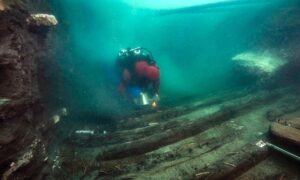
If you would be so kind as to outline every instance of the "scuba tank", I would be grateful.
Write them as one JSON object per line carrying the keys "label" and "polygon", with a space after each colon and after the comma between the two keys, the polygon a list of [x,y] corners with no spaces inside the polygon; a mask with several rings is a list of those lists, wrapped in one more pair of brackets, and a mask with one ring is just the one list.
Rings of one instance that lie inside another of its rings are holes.
{"label": "scuba tank", "polygon": [[146,57],[146,60],[148,60],[148,63],[151,64],[155,64],[155,61],[152,54],[148,49],[141,47],[137,47],[135,48],[131,48],[121,49],[118,54],[118,57],[121,58],[126,58],[132,56],[136,56],[134,57],[139,56]]}

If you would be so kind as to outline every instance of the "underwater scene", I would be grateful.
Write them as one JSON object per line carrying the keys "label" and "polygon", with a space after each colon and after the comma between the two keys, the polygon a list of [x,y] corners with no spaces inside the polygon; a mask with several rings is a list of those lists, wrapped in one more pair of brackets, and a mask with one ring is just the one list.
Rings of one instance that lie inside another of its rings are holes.
{"label": "underwater scene", "polygon": [[117,179],[174,180],[203,179],[236,180],[300,180],[300,0],[294,0],[71,0],[0,0],[0,180],[46,179],[65,180],[100,180]]}

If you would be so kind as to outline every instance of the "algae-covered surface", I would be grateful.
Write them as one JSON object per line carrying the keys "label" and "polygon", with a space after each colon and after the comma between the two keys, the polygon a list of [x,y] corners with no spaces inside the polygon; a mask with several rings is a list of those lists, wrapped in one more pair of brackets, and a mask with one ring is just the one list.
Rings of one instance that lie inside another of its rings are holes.
{"label": "algae-covered surface", "polygon": [[[230,162],[236,156],[240,156],[245,153],[252,153],[246,148],[250,144],[254,146],[257,141],[267,138],[269,126],[273,120],[269,114],[276,111],[286,112],[287,107],[296,106],[290,111],[283,114],[288,114],[298,112],[299,106],[294,103],[300,100],[290,89],[278,89],[272,95],[267,91],[260,91],[250,95],[249,94],[219,103],[196,108],[190,112],[187,112],[175,117],[165,118],[163,121],[154,116],[151,120],[159,123],[149,126],[147,116],[153,116],[154,113],[137,117],[140,120],[132,119],[128,119],[123,123],[128,123],[133,120],[131,126],[126,131],[120,129],[105,135],[107,138],[98,137],[105,145],[96,147],[92,147],[88,139],[79,147],[72,145],[64,148],[74,150],[72,158],[66,158],[63,151],[60,157],[63,161],[64,167],[68,172],[72,171],[74,177],[81,176],[87,179],[93,178],[136,179],[178,179],[209,178],[218,172],[211,169],[217,166],[222,165],[230,167],[235,167],[242,166],[237,162]],[[240,178],[252,176],[254,177],[285,176],[294,177],[300,174],[296,170],[297,164],[291,163],[290,168],[277,172],[283,162],[271,159],[273,155],[268,155],[268,159],[264,160],[267,156],[241,171],[236,171],[236,178],[241,174]],[[179,121],[184,131],[184,124],[195,123],[205,121],[206,117],[211,121],[208,126],[204,124],[205,128],[194,129],[191,125],[190,130],[196,133],[183,133],[175,129],[179,127],[171,125]],[[216,121],[213,114],[224,112],[232,105],[240,111],[236,113],[231,113],[229,117],[221,122]],[[159,136],[164,137],[163,133],[170,132],[167,137],[174,140],[166,143],[159,140]],[[119,136],[118,132],[122,133],[123,139],[112,144],[104,141],[111,141]],[[268,164],[272,164],[268,170],[264,174],[260,174],[262,167],[267,168]],[[83,165],[76,171],[72,170],[74,163]],[[141,124],[144,119],[146,121],[142,131],[140,126],[135,127],[135,123]],[[125,156],[119,156],[122,151],[121,147],[132,153],[124,152]],[[243,104],[247,104],[246,108],[239,109]],[[169,127],[163,126],[167,122],[171,123]],[[143,145],[134,144],[135,141],[139,142]],[[219,95],[215,98],[226,98]],[[148,138],[157,135],[158,139],[154,138]],[[289,96],[281,96],[288,92]],[[179,133],[172,134],[172,130]],[[255,155],[252,161],[256,162]],[[90,139],[91,143],[96,139]],[[106,153],[110,153],[110,156],[106,156]],[[207,101],[212,100],[209,97]],[[150,133],[146,130],[149,128]]]}

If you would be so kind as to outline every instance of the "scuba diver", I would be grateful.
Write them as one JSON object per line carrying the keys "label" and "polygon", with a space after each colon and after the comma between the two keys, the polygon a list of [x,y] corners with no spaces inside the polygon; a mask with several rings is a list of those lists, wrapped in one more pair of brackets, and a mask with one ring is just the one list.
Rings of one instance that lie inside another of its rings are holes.
{"label": "scuba diver", "polygon": [[152,107],[156,107],[159,100],[160,76],[159,68],[156,64],[150,51],[144,48],[139,47],[133,48],[121,49],[117,57],[116,64],[117,71],[121,79],[120,83],[118,87],[118,91],[127,98],[129,98],[134,104],[138,106],[151,105]]}

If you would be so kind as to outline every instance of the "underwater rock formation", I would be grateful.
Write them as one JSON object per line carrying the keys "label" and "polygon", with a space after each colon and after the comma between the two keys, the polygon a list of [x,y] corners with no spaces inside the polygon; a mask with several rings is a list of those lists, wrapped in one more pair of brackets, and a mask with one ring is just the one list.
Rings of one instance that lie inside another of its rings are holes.
{"label": "underwater rock formation", "polygon": [[28,19],[27,17],[27,21],[29,25],[34,26],[54,26],[58,24],[57,19],[56,20],[55,16],[47,14],[32,14]]}
{"label": "underwater rock formation", "polygon": [[232,57],[232,60],[235,64],[235,69],[240,75],[251,77],[256,81],[260,83],[264,83],[271,78],[274,77],[280,68],[286,64],[286,61],[282,58],[278,57],[274,55],[269,52],[266,51],[262,53],[252,52],[245,52]]}
{"label": "underwater rock formation", "polygon": [[41,49],[45,46],[44,42],[46,36],[29,31],[29,26],[26,20],[30,17],[30,13],[17,5],[7,8],[1,0],[0,9],[4,9],[0,13],[0,106],[0,169],[1,179],[39,179],[44,178],[49,175],[47,161],[48,159],[47,150],[49,138],[50,123],[47,118],[43,118],[43,109],[41,101],[41,95],[39,89],[37,67],[46,53]]}
{"label": "underwater rock formation", "polygon": [[286,63],[281,59],[273,56],[271,54],[267,53],[257,54],[259,53],[245,52],[247,53],[243,53],[239,54],[232,58],[232,60],[236,61],[237,63],[253,72],[254,73],[259,73],[271,75],[276,72],[276,70]]}

